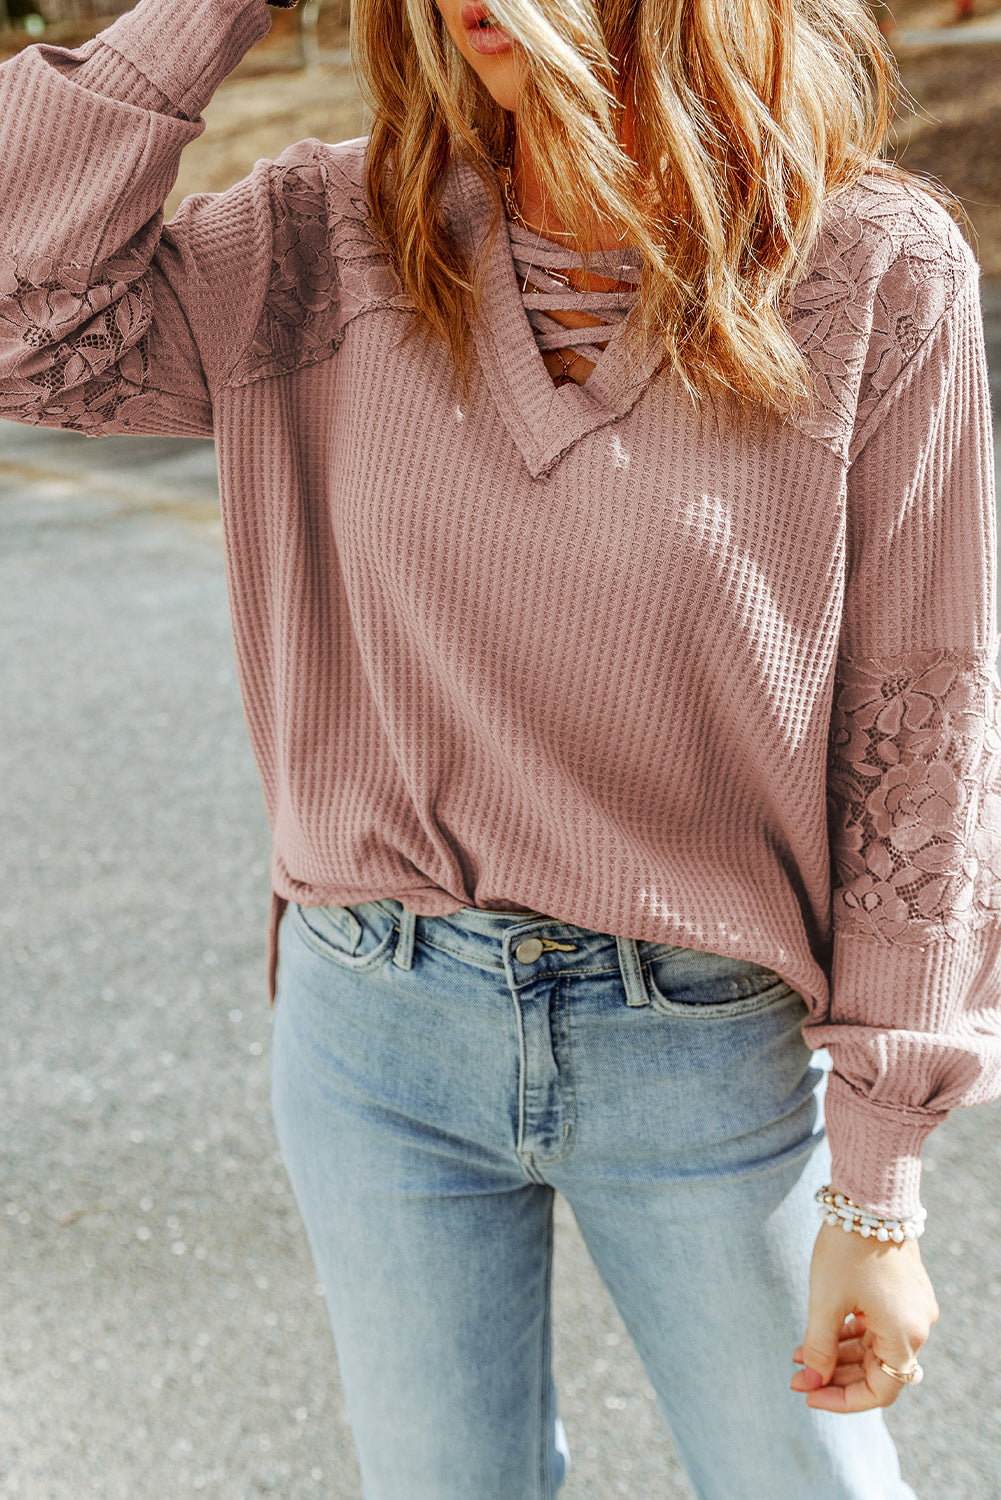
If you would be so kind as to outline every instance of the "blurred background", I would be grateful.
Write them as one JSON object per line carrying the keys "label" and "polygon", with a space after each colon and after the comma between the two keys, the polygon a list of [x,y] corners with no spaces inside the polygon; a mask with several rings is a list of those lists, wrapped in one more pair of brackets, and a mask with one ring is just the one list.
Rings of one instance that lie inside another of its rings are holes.
{"label": "blurred background", "polygon": [[[21,1500],[169,1500],[203,1494],[223,1499],[360,1500],[360,1487],[324,1306],[270,1123],[268,1070],[270,1017],[264,981],[269,837],[236,689],[212,442],[82,436],[0,423],[0,1014],[0,1497]],[[943,1312],[923,1355],[926,1384],[903,1394],[888,1416],[918,1500],[997,1500],[1001,1492],[1001,1105],[960,1112],[932,1135],[924,1154],[929,1229],[921,1245]],[[874,0],[874,13],[906,84],[891,150],[911,169],[935,174],[963,200],[980,258],[996,427],[1001,383],[1001,0]],[[692,1500],[640,1363],[561,1199],[557,1202],[554,1363],[574,1464],[561,1500]],[[186,149],[166,217],[188,192],[224,189],[305,135],[335,141],[366,133],[367,121],[349,66],[347,1],[313,0],[296,11],[272,11],[272,30],[221,86],[205,112],[206,132]],[[0,58],[36,41],[75,47],[111,22],[112,0],[0,0]]]}

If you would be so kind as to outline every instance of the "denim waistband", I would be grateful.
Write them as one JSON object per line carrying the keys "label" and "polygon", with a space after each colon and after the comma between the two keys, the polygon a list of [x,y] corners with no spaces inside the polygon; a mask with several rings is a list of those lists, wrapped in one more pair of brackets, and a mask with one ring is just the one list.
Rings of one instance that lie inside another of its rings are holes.
{"label": "denim waistband", "polygon": [[423,941],[466,963],[495,972],[508,972],[538,978],[540,973],[571,969],[579,973],[620,968],[629,1005],[646,1005],[649,999],[642,971],[642,962],[674,950],[672,946],[597,932],[539,912],[504,912],[468,907],[440,916],[415,916],[394,898],[380,898],[365,905],[393,921],[399,932],[393,963],[409,969],[418,930]]}

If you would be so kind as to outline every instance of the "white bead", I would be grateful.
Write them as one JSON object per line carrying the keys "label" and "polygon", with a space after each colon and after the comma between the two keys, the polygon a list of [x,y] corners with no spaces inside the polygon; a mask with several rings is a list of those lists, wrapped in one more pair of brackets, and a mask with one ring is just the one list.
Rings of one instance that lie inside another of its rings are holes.
{"label": "white bead", "polygon": [[843,1207],[845,1204],[845,1200],[844,1195],[840,1193],[836,1193],[833,1200],[838,1207]]}
{"label": "white bead", "polygon": [[891,1238],[896,1243],[902,1243],[905,1237],[903,1229],[898,1225],[892,1232]]}
{"label": "white bead", "polygon": [[826,1224],[833,1226],[839,1222],[839,1217],[835,1212],[831,1211],[825,1215]]}
{"label": "white bead", "polygon": [[881,1225],[876,1231],[876,1239],[882,1242],[888,1242],[890,1235],[885,1225]]}
{"label": "white bead", "polygon": [[845,1232],[850,1233],[854,1230],[854,1225],[850,1219],[844,1219],[842,1225]]}
{"label": "white bead", "polygon": [[869,1224],[863,1222],[859,1231],[863,1238],[868,1238],[872,1234],[872,1230]]}

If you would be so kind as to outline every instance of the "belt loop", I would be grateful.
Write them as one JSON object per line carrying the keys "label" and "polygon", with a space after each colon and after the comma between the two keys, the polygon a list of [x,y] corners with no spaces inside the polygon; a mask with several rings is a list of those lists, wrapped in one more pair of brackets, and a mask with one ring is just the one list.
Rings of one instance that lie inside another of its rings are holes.
{"label": "belt loop", "polygon": [[399,932],[392,963],[401,968],[409,971],[412,967],[412,963],[416,930],[416,915],[401,905],[399,920]]}
{"label": "belt loop", "polygon": [[625,989],[627,1005],[633,1007],[645,1006],[650,1003],[643,978],[636,939],[616,936],[620,968]]}

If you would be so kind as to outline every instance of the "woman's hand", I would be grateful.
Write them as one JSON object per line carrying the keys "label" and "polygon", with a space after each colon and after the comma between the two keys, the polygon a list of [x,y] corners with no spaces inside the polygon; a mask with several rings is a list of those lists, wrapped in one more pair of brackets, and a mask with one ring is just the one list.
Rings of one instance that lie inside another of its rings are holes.
{"label": "woman's hand", "polygon": [[879,1241],[823,1223],[817,1238],[811,1264],[808,1325],[803,1342],[793,1355],[794,1362],[806,1366],[794,1374],[790,1389],[807,1393],[807,1405],[836,1412],[854,1412],[891,1405],[904,1385],[879,1367],[877,1356],[898,1370],[909,1369],[939,1315],[938,1305],[915,1238],[898,1244]]}

